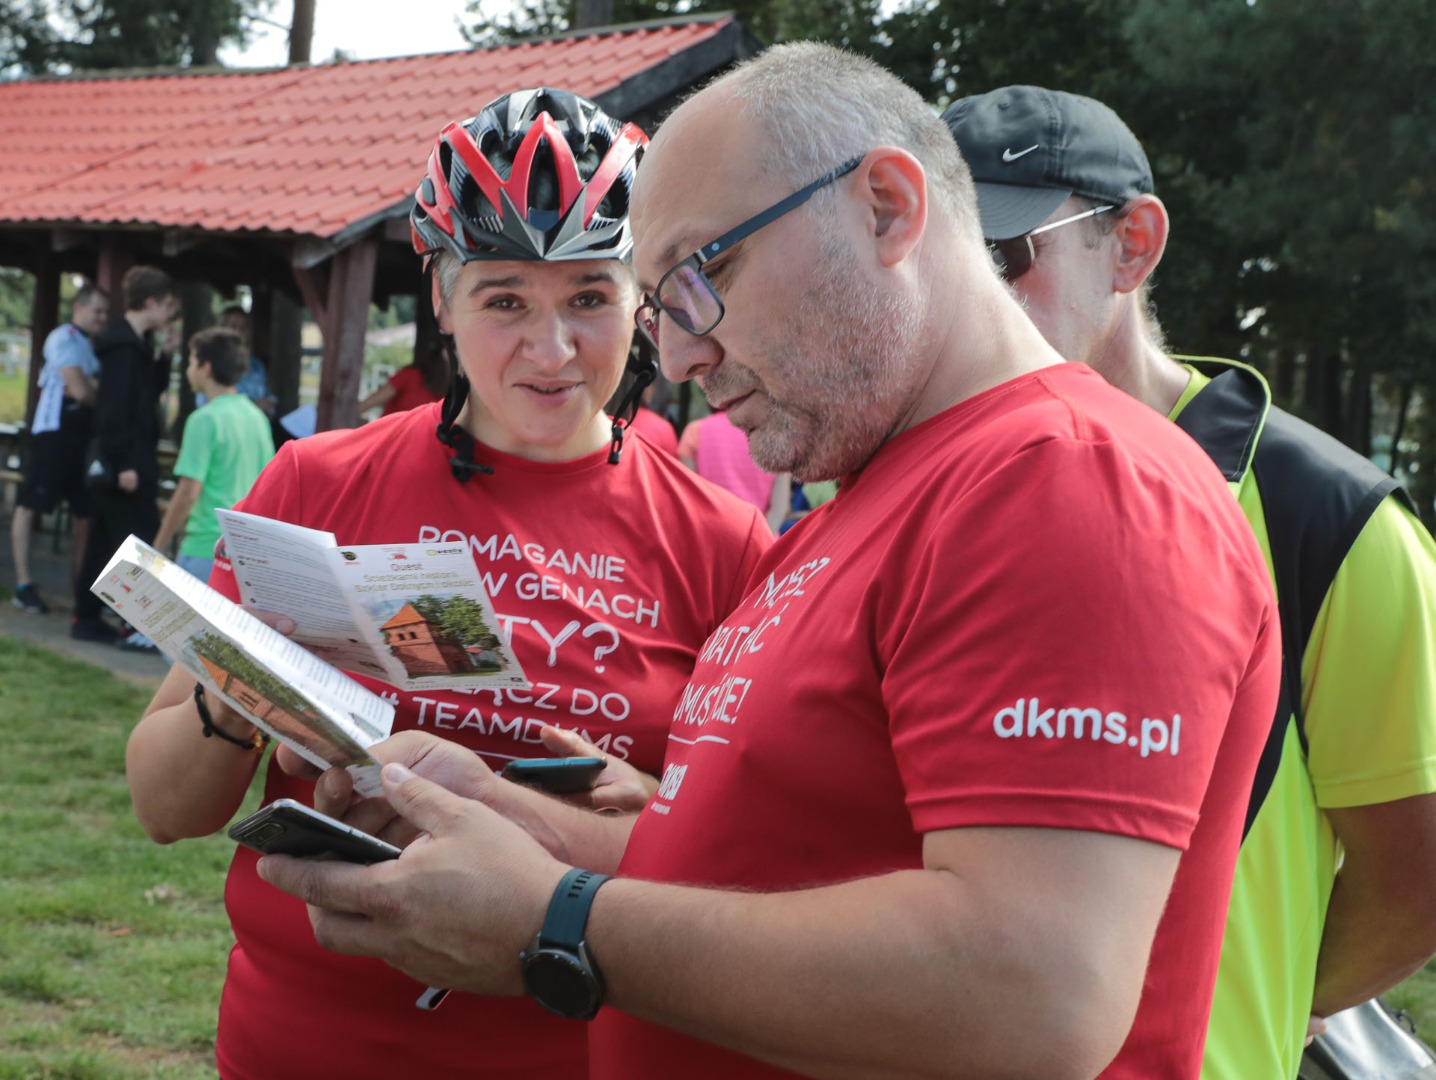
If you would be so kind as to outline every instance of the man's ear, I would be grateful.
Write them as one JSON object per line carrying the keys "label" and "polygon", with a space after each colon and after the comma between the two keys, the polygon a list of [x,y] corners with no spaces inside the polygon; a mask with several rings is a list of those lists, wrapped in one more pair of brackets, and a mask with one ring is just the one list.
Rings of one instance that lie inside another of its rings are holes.
{"label": "man's ear", "polygon": [[1119,219],[1116,230],[1119,246],[1118,258],[1114,270],[1113,290],[1123,293],[1133,292],[1141,286],[1155,270],[1163,254],[1168,235],[1169,221],[1164,205],[1155,195],[1143,194],[1131,201]]}
{"label": "man's ear", "polygon": [[895,266],[911,254],[926,228],[928,188],[925,172],[915,157],[906,151],[892,147],[881,147],[869,152],[856,174],[855,183],[866,212],[880,263],[884,266]]}
{"label": "man's ear", "polygon": [[446,306],[443,301],[442,291],[440,285],[439,274],[436,268],[430,276],[431,280],[431,300],[437,323],[441,332],[445,334],[452,334],[452,329],[449,323],[449,314]]}

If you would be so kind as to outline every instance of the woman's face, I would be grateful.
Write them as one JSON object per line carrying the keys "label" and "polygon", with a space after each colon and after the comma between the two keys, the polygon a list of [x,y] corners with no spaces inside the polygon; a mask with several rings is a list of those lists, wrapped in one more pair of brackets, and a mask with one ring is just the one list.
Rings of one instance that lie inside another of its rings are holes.
{"label": "woman's face", "polygon": [[478,261],[462,266],[447,302],[443,300],[435,274],[435,308],[441,329],[453,334],[461,366],[470,383],[470,394],[459,424],[480,441],[500,451],[540,461],[564,461],[594,452],[607,445],[612,430],[602,410],[621,380],[633,332],[637,293],[629,266],[614,260],[587,260],[566,262]]}

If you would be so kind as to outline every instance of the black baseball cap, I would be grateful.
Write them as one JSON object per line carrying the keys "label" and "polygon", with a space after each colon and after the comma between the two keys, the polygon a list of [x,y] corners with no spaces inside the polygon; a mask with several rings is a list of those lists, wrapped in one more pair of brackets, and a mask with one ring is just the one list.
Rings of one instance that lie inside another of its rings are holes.
{"label": "black baseball cap", "polygon": [[1092,98],[1031,86],[1012,86],[957,100],[942,114],[975,181],[984,236],[991,241],[1021,236],[1036,227],[1072,194],[1120,207],[1139,194],[1153,192],[1151,168],[1139,141],[1113,110]]}

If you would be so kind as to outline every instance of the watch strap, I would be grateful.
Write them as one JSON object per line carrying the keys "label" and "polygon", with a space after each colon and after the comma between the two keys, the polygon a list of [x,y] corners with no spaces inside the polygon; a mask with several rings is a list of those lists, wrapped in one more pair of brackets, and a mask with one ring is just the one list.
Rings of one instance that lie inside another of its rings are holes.
{"label": "watch strap", "polygon": [[561,946],[576,948],[582,940],[592,903],[598,888],[610,879],[608,875],[575,868],[566,873],[556,887],[539,935],[540,947]]}

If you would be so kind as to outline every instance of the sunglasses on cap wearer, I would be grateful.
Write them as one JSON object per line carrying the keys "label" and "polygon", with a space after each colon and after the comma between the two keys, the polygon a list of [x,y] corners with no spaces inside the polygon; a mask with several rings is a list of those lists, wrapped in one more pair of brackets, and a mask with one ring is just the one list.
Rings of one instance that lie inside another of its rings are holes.
{"label": "sunglasses on cap wearer", "polygon": [[1034,229],[1022,235],[1009,239],[988,241],[988,250],[998,271],[1008,283],[1015,281],[1030,269],[1035,258],[1035,249],[1032,241],[1033,237],[1065,225],[1115,209],[1109,205],[1102,205]]}
{"label": "sunglasses on cap wearer", "polygon": [[702,247],[664,273],[652,294],[644,293],[635,315],[636,326],[654,346],[658,348],[660,311],[668,315],[680,328],[695,336],[707,335],[716,327],[725,314],[725,307],[715,288],[702,269],[705,264],[767,225],[805,203],[819,190],[857,168],[866,155],[860,155],[830,171],[811,183]]}

